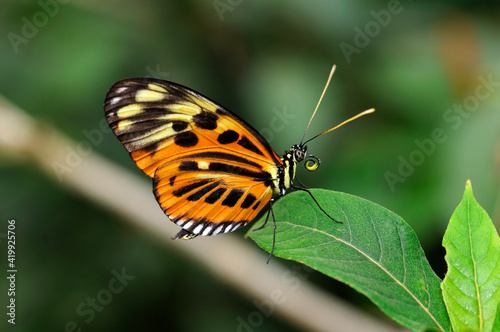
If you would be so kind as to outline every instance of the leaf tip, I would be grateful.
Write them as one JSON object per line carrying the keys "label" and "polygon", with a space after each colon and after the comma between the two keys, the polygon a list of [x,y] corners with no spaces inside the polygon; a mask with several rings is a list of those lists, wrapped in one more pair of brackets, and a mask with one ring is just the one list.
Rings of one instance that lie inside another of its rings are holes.
{"label": "leaf tip", "polygon": [[473,196],[472,185],[470,180],[469,178],[466,182],[464,197],[469,194]]}

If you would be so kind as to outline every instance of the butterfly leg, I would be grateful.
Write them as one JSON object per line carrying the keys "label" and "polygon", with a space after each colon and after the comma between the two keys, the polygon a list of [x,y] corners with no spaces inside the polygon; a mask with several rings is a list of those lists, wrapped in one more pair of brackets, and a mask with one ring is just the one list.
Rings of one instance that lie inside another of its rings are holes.
{"label": "butterfly leg", "polygon": [[[337,220],[332,217],[322,208],[313,195],[310,191],[309,189],[292,185],[291,184],[291,188],[304,191],[308,193],[314,201],[320,210],[327,216],[334,221],[338,223],[344,223],[342,222]],[[300,184],[300,181],[299,182]]]}
{"label": "butterfly leg", "polygon": [[266,264],[268,264],[273,254],[275,246],[276,230],[277,227],[276,224],[274,213],[272,208],[272,204],[273,200],[271,200],[270,203],[269,210],[272,215],[273,221],[273,239],[272,248]]}
{"label": "butterfly leg", "polygon": [[297,182],[302,186],[302,189],[308,189],[307,186],[306,186],[296,177],[293,179],[298,181]]}
{"label": "butterfly leg", "polygon": [[[271,210],[272,204],[270,204],[270,209],[268,211],[265,222],[264,221],[263,225],[253,230],[253,231],[257,231],[263,229],[267,223],[269,218],[270,212],[271,214]],[[273,199],[271,199],[270,202],[271,203],[275,200]]]}
{"label": "butterfly leg", "polygon": [[274,203],[274,198],[269,201],[269,209],[267,214],[266,219],[263,225],[253,230],[254,231],[256,231],[262,229],[267,223],[270,215],[272,215],[273,223],[273,242],[271,251],[267,261],[267,265],[268,264],[273,254],[275,246],[276,231],[276,227],[277,228],[274,214],[272,206],[273,201]]}

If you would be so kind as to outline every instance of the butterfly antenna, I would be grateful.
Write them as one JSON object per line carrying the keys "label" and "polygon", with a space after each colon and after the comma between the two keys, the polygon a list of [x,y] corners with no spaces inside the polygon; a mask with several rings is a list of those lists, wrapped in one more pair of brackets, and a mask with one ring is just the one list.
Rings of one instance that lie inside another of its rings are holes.
{"label": "butterfly antenna", "polygon": [[320,104],[330,83],[332,77],[336,69],[336,65],[333,65],[326,84],[320,98],[314,111],[310,119],[305,131],[300,145],[302,145],[302,143],[304,140],[308,129],[318,109]]}
{"label": "butterfly antenna", "polygon": [[366,110],[344,121],[338,125],[317,135],[303,143],[304,145],[316,138],[327,133],[332,131],[352,121],[365,115],[373,113],[376,110],[373,108]]}

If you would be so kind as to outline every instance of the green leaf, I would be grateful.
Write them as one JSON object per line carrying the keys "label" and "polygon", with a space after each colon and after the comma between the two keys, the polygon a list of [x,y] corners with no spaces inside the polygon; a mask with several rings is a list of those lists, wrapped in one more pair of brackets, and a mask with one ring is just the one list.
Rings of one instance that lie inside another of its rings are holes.
{"label": "green leaf", "polygon": [[442,243],[447,253],[445,258],[448,265],[448,272],[442,283],[443,296],[449,313],[453,329],[457,331],[468,329],[475,331],[492,331],[500,298],[500,238],[486,211],[480,206],[474,198],[470,181],[466,185],[465,193],[461,202],[456,209],[451,218]]}
{"label": "green leaf", "polygon": [[[332,217],[344,223],[336,223],[322,213],[306,192],[295,192],[287,195],[276,202],[273,207],[277,224],[275,250],[273,255],[297,261],[345,283],[367,296],[386,313],[396,321],[409,328],[416,330],[433,327],[441,331],[450,331],[450,324],[440,289],[440,280],[431,269],[414,232],[400,217],[385,208],[364,199],[343,193],[321,190],[310,190],[320,204]],[[273,233],[272,220],[262,230],[249,232],[253,240],[267,251],[271,250]],[[261,224],[256,222],[256,228]]]}
{"label": "green leaf", "polygon": [[500,303],[499,306],[497,308],[496,315],[492,330],[494,332],[499,332],[500,330]]}

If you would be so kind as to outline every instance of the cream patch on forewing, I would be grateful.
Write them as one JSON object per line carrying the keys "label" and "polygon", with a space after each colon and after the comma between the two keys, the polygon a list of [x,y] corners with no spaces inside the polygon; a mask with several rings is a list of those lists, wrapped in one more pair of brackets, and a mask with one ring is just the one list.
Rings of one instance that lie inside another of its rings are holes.
{"label": "cream patch on forewing", "polygon": [[116,129],[117,131],[121,131],[125,129],[125,128],[130,126],[134,124],[134,122],[129,120],[122,120],[117,123]]}
{"label": "cream patch on forewing", "polygon": [[135,104],[131,104],[120,108],[117,112],[117,117],[122,118],[128,118],[134,116],[143,112],[141,105]]}
{"label": "cream patch on forewing", "polygon": [[217,108],[218,109],[217,105],[215,105],[211,102],[204,98],[200,96],[196,98],[195,97],[194,101],[199,107],[208,111],[212,112],[216,112]]}
{"label": "cream patch on forewing", "polygon": [[[171,128],[173,124],[169,123],[165,125],[154,129],[156,131],[147,131],[142,134],[136,136],[127,143],[135,149],[139,149],[144,147],[164,140],[168,138],[177,134],[177,132]],[[128,126],[133,125],[136,123],[129,120],[123,120],[118,123],[118,131],[125,129]],[[120,126],[122,122],[126,124]]]}
{"label": "cream patch on forewing", "polygon": [[209,167],[209,163],[205,161],[199,161],[198,164],[198,168],[203,170],[207,170]]}
{"label": "cream patch on forewing", "polygon": [[184,103],[181,101],[178,102],[173,104],[169,104],[167,107],[170,111],[181,114],[190,115],[196,115],[200,113],[201,113],[201,109],[198,105],[191,103]]}
{"label": "cream patch on forewing", "polygon": [[179,114],[167,114],[158,117],[159,120],[172,121],[181,121],[189,123],[192,119],[192,117],[191,115]]}
{"label": "cream patch on forewing", "polygon": [[151,144],[158,141],[165,139],[172,136],[176,135],[177,133],[172,127],[172,123],[169,123],[164,126],[157,128],[156,128],[155,132],[148,132],[143,135],[138,137],[143,144]]}
{"label": "cream patch on forewing", "polygon": [[164,93],[152,90],[145,89],[137,91],[135,98],[136,102],[156,102],[160,101],[164,99]]}
{"label": "cream patch on forewing", "polygon": [[164,88],[155,84],[148,84],[148,89],[164,93],[168,93],[168,91]]}

